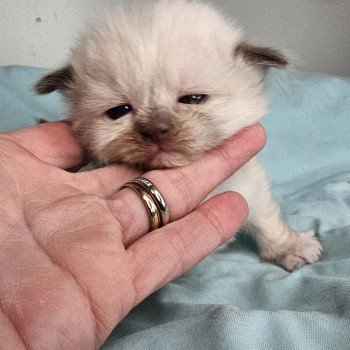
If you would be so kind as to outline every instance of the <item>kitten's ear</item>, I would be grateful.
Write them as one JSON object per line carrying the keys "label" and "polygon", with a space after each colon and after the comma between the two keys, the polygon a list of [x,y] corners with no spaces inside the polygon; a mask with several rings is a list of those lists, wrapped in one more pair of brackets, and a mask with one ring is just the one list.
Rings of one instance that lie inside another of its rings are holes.
{"label": "kitten's ear", "polygon": [[34,89],[36,93],[41,94],[47,94],[57,90],[64,93],[66,91],[71,87],[74,77],[74,73],[72,65],[67,65],[63,67],[46,75],[42,78],[34,85]]}
{"label": "kitten's ear", "polygon": [[234,55],[243,57],[243,59],[253,65],[259,66],[265,69],[270,68],[268,67],[283,68],[288,65],[288,59],[284,54],[277,50],[271,48],[252,45],[245,42],[241,42],[235,49]]}

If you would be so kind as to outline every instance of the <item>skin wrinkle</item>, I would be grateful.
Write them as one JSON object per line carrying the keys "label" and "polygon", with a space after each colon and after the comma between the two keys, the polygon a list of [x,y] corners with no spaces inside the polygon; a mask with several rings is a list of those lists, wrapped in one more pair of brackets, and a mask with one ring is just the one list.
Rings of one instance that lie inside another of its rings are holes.
{"label": "skin wrinkle", "polygon": [[120,232],[124,232],[123,238],[123,242],[124,246],[126,244],[125,239],[125,237],[128,237],[128,229],[131,225],[126,225],[126,221],[118,219],[116,215],[115,216],[115,212],[119,212],[121,211],[117,209],[122,207],[124,212],[125,211],[129,214],[127,215],[130,219],[127,221],[131,222],[135,222],[135,217],[132,211],[127,203],[119,199],[115,200],[112,201],[107,199],[106,204],[108,209],[110,213],[115,220],[116,223],[119,227]]}
{"label": "skin wrinkle", "polygon": [[[64,197],[57,200],[57,198],[54,202],[51,200],[46,202],[49,204],[45,206],[47,211],[61,202],[65,202],[67,198],[67,197]],[[53,226],[53,230],[49,231],[47,237],[51,236],[52,235],[60,229],[60,224]],[[26,206],[25,204],[23,208],[24,212],[24,216],[27,211],[27,207],[30,207],[33,203],[37,203],[39,201],[31,201]],[[36,217],[38,213],[41,213],[42,211],[43,206],[39,206],[37,210],[32,213],[32,217]],[[61,222],[64,216],[63,213],[64,212],[66,208],[66,204],[63,204],[63,207],[60,213],[61,213],[60,217],[59,217],[58,221]],[[81,198],[82,194],[78,194],[75,196],[68,197],[70,199],[74,199],[72,198],[77,197]],[[44,225],[44,221],[46,220],[42,220],[39,226]],[[81,219],[82,216],[77,218],[77,220]],[[42,203],[46,203],[44,202],[46,201],[42,202]],[[37,230],[39,230],[38,227]],[[80,200],[79,203],[81,202]]]}
{"label": "skin wrinkle", "polygon": [[224,243],[224,233],[225,231],[221,223],[217,219],[219,218],[218,217],[214,212],[206,211],[205,216],[204,213],[201,213],[201,219],[205,221],[215,228],[215,232],[218,234],[220,245]]}
{"label": "skin wrinkle", "polygon": [[[154,282],[150,280],[150,276],[155,275],[149,269],[149,267],[146,268],[146,273],[141,267],[141,265],[136,256],[136,251],[133,250],[131,245],[131,249],[128,249],[128,252],[134,260],[133,261],[132,268],[135,278],[133,279],[134,287],[136,292],[135,297],[134,307],[137,305],[149,295],[157,290],[165,284],[169,277],[173,278],[177,277],[173,273],[173,268],[172,271],[172,276],[164,277],[160,280],[158,280],[157,285],[153,285],[151,291],[149,288],[149,284]],[[166,237],[165,240],[167,244],[171,244],[172,248],[174,246],[168,237]],[[156,257],[157,251],[154,255],[155,259]],[[147,283],[141,282],[147,280]],[[139,266],[139,268],[136,267]]]}
{"label": "skin wrinkle", "polygon": [[[21,147],[19,142],[17,141],[17,137],[14,135],[4,134],[0,134],[0,142],[6,145],[12,145],[12,146],[18,148],[16,147]],[[9,147],[5,146],[5,150],[6,149],[10,148],[10,146]],[[25,150],[28,152],[29,152],[29,150]],[[2,151],[4,151],[3,149],[2,147]],[[24,151],[24,148],[23,149]]]}
{"label": "skin wrinkle", "polygon": [[[119,220],[111,213],[110,212],[110,216],[105,215],[105,219],[110,218],[114,219],[113,220],[113,231],[109,232],[110,233],[105,233],[105,236],[112,238],[114,240],[120,237],[120,232],[124,231],[120,231],[121,227]],[[75,229],[80,229],[80,230],[84,229],[86,231],[91,228],[95,228],[96,224],[92,223],[89,225],[84,225],[83,227],[79,228],[75,225]],[[76,221],[80,221],[84,217],[90,217],[90,213],[94,214],[95,211],[93,207],[91,211],[92,212],[86,214],[79,217]],[[70,232],[75,233],[74,228],[70,229],[71,230],[66,229],[64,230],[65,234],[70,233]],[[107,206],[105,208],[109,209]]]}
{"label": "skin wrinkle", "polygon": [[[17,228],[10,228],[12,229],[8,229],[6,233],[5,237],[1,238],[0,241],[0,249],[4,243],[10,241],[8,238],[12,235],[13,231],[17,230],[15,229]],[[21,217],[20,219],[19,217],[18,222],[13,223],[15,224],[15,225],[20,222],[21,222]],[[17,241],[19,240],[14,240]]]}
{"label": "skin wrinkle", "polygon": [[223,164],[227,164],[227,165],[228,170],[231,164],[232,164],[234,160],[237,160],[237,158],[232,159],[232,158],[227,152],[225,149],[217,148],[215,148],[214,151],[217,154],[222,158],[223,162]]}
{"label": "skin wrinkle", "polygon": [[[189,178],[183,174],[179,168],[175,168],[168,176],[167,182],[168,180],[174,185],[176,190],[172,194],[172,202],[175,195],[176,202],[182,203],[183,207],[182,212],[188,212],[193,210],[191,201],[193,197],[193,193],[192,188],[193,188],[193,184]],[[170,219],[173,219],[171,211],[170,212]]]}
{"label": "skin wrinkle", "polygon": [[[5,155],[4,154],[3,150],[0,154],[1,158],[3,158],[5,162],[5,166],[12,178],[15,185],[20,198],[19,200],[24,204],[23,196],[26,195],[30,194],[30,192],[28,192],[21,194],[21,192],[13,173],[12,174],[11,168],[13,168],[9,166],[7,157],[12,157],[12,154],[9,153]],[[21,153],[24,153],[26,158],[24,159],[27,161],[34,158],[40,162],[43,163],[39,165],[47,166],[47,164],[43,161],[41,159],[37,159],[33,154],[22,146],[13,141],[12,140],[12,139],[16,139],[16,135],[12,135],[9,139],[11,145],[15,146],[15,149],[17,149],[21,151]],[[45,175],[50,178],[55,178],[60,175],[64,173],[69,174],[57,168],[53,169],[47,168],[47,172],[49,172]],[[33,167],[29,166],[25,163],[25,168],[29,168],[30,170],[35,169],[37,165],[33,165]],[[23,160],[16,159],[16,161],[20,162],[24,164]],[[34,163],[34,159],[32,162]],[[51,184],[54,185],[54,183]]]}
{"label": "skin wrinkle", "polygon": [[[140,173],[128,168],[126,169],[120,165],[108,165],[107,167],[101,168],[96,171],[86,171],[71,175],[71,180],[75,188],[80,189],[83,193],[89,192],[93,195],[96,195],[101,198],[105,199],[109,197],[118,191],[123,184],[137,176]],[[115,172],[115,178],[111,179],[110,177],[106,178],[106,175],[110,173],[111,171]],[[112,183],[113,183],[114,188],[110,188]],[[90,189],[93,187],[93,190]]]}
{"label": "skin wrinkle", "polygon": [[177,258],[176,260],[180,268],[177,268],[175,274],[178,275],[179,271],[184,271],[188,265],[188,261],[189,261],[188,257],[193,257],[189,250],[186,246],[185,241],[182,236],[182,233],[176,225],[173,225],[168,228],[173,230],[171,231],[174,233],[174,237],[168,239],[168,241],[172,246],[174,250],[177,254]]}
{"label": "skin wrinkle", "polygon": [[[212,152],[216,154],[223,160],[222,163],[224,166],[225,174],[229,174],[231,165],[235,162],[232,161],[238,160],[236,158],[234,159],[224,150],[220,148],[215,148]],[[214,174],[216,170],[215,168],[215,165],[213,165],[212,164],[211,169],[212,170]],[[210,162],[207,164],[211,164]]]}
{"label": "skin wrinkle", "polygon": [[[94,204],[93,202],[86,200],[86,203],[84,203],[84,206],[80,206],[79,208],[75,208],[82,212],[80,215],[75,218],[75,224],[81,221],[81,219],[85,217],[89,217],[93,210],[86,212],[83,210],[88,208]],[[61,229],[61,230],[64,228],[65,235],[66,234],[74,231],[77,227],[70,229],[68,229],[63,226],[61,226],[62,218],[66,216],[65,214],[66,210],[67,212],[71,212],[71,207],[73,203],[69,205],[69,207],[66,206],[68,205],[64,203],[61,212],[61,214],[58,226],[58,230]],[[90,226],[84,226],[82,227],[86,230]],[[81,199],[79,198],[80,200],[76,202],[81,204]],[[93,226],[93,223],[90,225]],[[91,208],[94,209],[94,208],[95,207]]]}
{"label": "skin wrinkle", "polygon": [[[29,345],[25,337],[18,324],[10,315],[10,313],[7,313],[4,308],[2,304],[2,302],[3,298],[0,298],[0,310],[6,317],[10,322],[14,328],[22,344],[24,345],[25,349],[29,349]],[[11,230],[2,241],[2,243],[8,242],[7,238],[11,235]],[[11,299],[9,303],[11,305],[13,302],[14,294],[16,294],[12,290]],[[20,278],[18,277],[16,281],[18,281],[16,283],[17,287],[13,288],[16,290],[18,287]],[[15,180],[12,173],[12,172],[8,172],[13,180],[14,182]],[[22,218],[26,219],[24,215],[24,213],[22,213]],[[29,228],[27,224],[27,231],[29,231],[30,233]],[[7,163],[7,171],[9,167]],[[17,189],[19,189],[18,185],[17,184]],[[18,190],[18,195],[20,195],[19,191]]]}
{"label": "skin wrinkle", "polygon": [[4,152],[1,152],[2,164],[6,169],[12,180],[14,184],[17,191],[18,196],[21,203],[23,202],[21,192],[17,182],[14,176],[10,166],[9,167],[8,161],[5,157],[3,153]]}
{"label": "skin wrinkle", "polygon": [[[5,135],[0,137],[0,140],[5,140],[5,145],[7,142],[8,146],[9,147],[5,147],[5,149],[10,149],[21,150],[23,154],[29,158],[34,156],[31,150],[25,148],[20,144],[21,143],[16,141],[17,136],[16,138],[15,134],[11,134],[11,136],[7,137]],[[4,148],[2,148],[1,156],[4,157],[5,163],[8,168],[8,159],[6,158],[12,157],[14,152],[4,154]],[[19,161],[18,159],[15,160]]]}
{"label": "skin wrinkle", "polygon": [[33,231],[29,220],[24,212],[23,217],[27,226],[27,228],[33,239],[40,251],[44,253],[44,255],[48,258],[52,265],[57,267],[62,273],[70,277],[68,278],[73,281],[76,287],[76,288],[86,301],[89,308],[93,316],[92,319],[95,325],[94,330],[94,335],[95,343],[99,339],[98,334],[99,334],[98,329],[98,322],[102,324],[100,320],[93,307],[93,299],[88,291],[85,291],[85,288],[79,283],[77,278],[73,272],[68,268],[64,266],[54,259],[54,257],[50,255],[46,249],[42,246],[39,239],[35,235]]}
{"label": "skin wrinkle", "polygon": [[[122,239],[124,245],[125,245],[126,250],[138,237],[135,236],[134,232],[130,231],[132,228],[134,229],[130,223],[137,223],[140,217],[136,211],[130,206],[128,202],[122,199],[113,199],[111,200],[107,200],[107,205],[111,213],[115,219],[120,226],[121,230],[120,232],[124,232]],[[145,211],[144,204],[141,204],[142,208],[141,210]],[[118,213],[120,217],[119,218],[113,213]],[[141,203],[140,199],[135,197],[138,202]],[[144,231],[143,233],[144,235],[147,231]],[[138,233],[141,235],[141,232]]]}
{"label": "skin wrinkle", "polygon": [[[30,348],[23,334],[21,333],[23,333],[20,328],[20,327],[17,326],[16,322],[13,321],[11,317],[3,308],[2,302],[2,298],[0,298],[0,311],[9,322],[15,331],[18,337],[24,348],[24,349],[28,350],[26,349],[30,350]],[[15,350],[19,350],[21,349],[17,349]]]}
{"label": "skin wrinkle", "polygon": [[[134,295],[133,297],[132,308],[136,307],[143,299],[141,296],[141,291],[137,282],[138,277],[137,268],[137,260],[134,251],[131,249],[127,249],[128,259],[131,263],[130,264],[130,268],[131,284],[133,287]],[[123,312],[123,317],[125,314],[125,312]]]}
{"label": "skin wrinkle", "polygon": [[[8,302],[9,306],[9,310],[13,304],[13,301],[15,297],[15,293],[19,290],[19,287],[22,283],[21,277],[19,275],[16,279],[14,284],[12,284],[12,285],[11,291],[12,293]],[[25,262],[30,254],[27,250],[26,255],[24,260],[23,258],[23,263],[21,267],[20,268],[22,271],[26,269]]]}
{"label": "skin wrinkle", "polygon": [[[85,204],[78,209],[84,209],[89,207],[96,203],[104,207],[105,203],[100,199],[95,196],[83,193],[79,193],[70,197],[65,197],[54,200],[56,201],[51,201],[51,206],[47,205],[45,209],[48,210],[56,207],[62,203],[63,207],[60,213],[60,217],[59,222],[61,222],[63,217],[65,217],[64,213],[67,208],[67,199],[69,199],[70,206],[69,205],[68,211],[71,212],[70,208],[74,204]],[[79,220],[90,213],[83,213],[81,215],[76,217],[75,220],[76,222],[81,221]],[[55,226],[58,231],[61,228],[60,224]],[[38,208],[37,212],[35,214],[42,211],[42,208]]]}
{"label": "skin wrinkle", "polygon": [[[7,318],[10,322],[14,328],[19,338],[23,344],[26,349],[29,348],[28,342],[22,331],[19,329],[21,329],[16,321],[16,318],[14,318],[10,316],[10,312],[6,312],[4,307],[2,304],[2,302],[3,298],[0,298],[0,310]],[[10,310],[11,305],[13,304],[14,293],[12,290],[11,300],[10,298],[8,310]],[[15,291],[18,287],[20,278],[17,278],[17,281]]]}

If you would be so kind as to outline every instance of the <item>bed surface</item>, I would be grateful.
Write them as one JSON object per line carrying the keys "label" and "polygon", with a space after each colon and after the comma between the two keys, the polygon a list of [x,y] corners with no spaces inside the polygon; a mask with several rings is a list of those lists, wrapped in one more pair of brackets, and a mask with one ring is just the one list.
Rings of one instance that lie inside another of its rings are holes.
{"label": "bed surface", "polygon": [[[274,193],[281,205],[285,218],[294,228],[304,230],[315,229],[324,248],[324,254],[318,263],[303,268],[291,274],[272,264],[260,262],[255,246],[244,235],[238,235],[237,239],[210,256],[190,271],[152,295],[129,314],[127,318],[116,328],[106,343],[104,349],[160,350],[171,349],[216,349],[252,350],[259,349],[277,350],[286,349],[350,349],[350,80],[329,76],[272,70],[267,78],[272,111],[262,121],[268,136],[267,145],[259,156],[266,168],[271,180]],[[45,70],[26,67],[1,67],[0,72],[0,130],[4,131],[35,124],[35,117],[44,117],[50,120],[56,120],[64,117],[64,106],[58,95],[54,94],[43,97],[34,96],[30,89],[33,83]]]}

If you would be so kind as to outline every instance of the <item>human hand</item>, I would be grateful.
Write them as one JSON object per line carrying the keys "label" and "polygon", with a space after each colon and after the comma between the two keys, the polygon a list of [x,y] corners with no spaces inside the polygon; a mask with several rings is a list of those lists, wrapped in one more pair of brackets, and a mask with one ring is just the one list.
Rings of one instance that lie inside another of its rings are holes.
{"label": "human hand", "polygon": [[147,212],[139,197],[130,189],[119,190],[122,185],[140,174],[123,166],[114,165],[99,169],[75,174],[64,171],[82,162],[82,152],[65,123],[48,123],[0,135],[0,190],[2,202],[0,210],[0,322],[1,346],[5,349],[91,349],[99,347],[117,324],[132,308],[157,289],[186,271],[231,237],[244,221],[248,210],[244,199],[236,193],[223,193],[198,206],[212,190],[262,148],[265,140],[263,129],[256,124],[196,162],[181,168],[152,171],[144,175],[158,187],[169,205],[171,223],[149,234]]}

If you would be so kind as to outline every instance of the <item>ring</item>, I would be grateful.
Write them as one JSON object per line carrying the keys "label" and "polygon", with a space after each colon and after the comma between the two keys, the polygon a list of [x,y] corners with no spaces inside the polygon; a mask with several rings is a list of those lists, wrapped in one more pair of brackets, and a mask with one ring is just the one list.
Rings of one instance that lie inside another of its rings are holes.
{"label": "ring", "polygon": [[147,179],[143,177],[138,177],[131,182],[136,183],[140,185],[151,194],[160,212],[161,218],[162,223],[161,221],[162,226],[164,226],[168,224],[170,219],[169,208],[160,192],[152,182]]}
{"label": "ring", "polygon": [[139,196],[142,200],[148,212],[150,225],[150,231],[155,230],[169,223],[170,218],[169,211],[168,207],[163,197],[159,191],[153,183],[147,179],[143,177],[138,177],[122,186],[121,189],[128,187],[134,190]]}
{"label": "ring", "polygon": [[128,187],[134,190],[140,197],[145,205],[146,208],[148,212],[150,227],[149,231],[152,231],[157,229],[161,227],[161,219],[159,213],[158,208],[153,199],[151,195],[141,186],[136,183],[132,182],[128,182],[120,188],[122,189]]}

